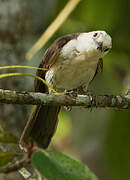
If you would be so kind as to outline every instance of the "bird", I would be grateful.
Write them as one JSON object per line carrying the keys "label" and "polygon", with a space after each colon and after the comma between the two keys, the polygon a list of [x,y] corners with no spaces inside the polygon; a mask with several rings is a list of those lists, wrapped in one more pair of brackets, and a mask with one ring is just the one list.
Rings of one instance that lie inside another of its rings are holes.
{"label": "bird", "polygon": [[[101,29],[97,31],[88,32],[69,34],[65,35],[55,40],[50,47],[46,50],[44,54],[41,62],[38,68],[47,68],[47,71],[37,70],[36,75],[46,80],[46,82],[50,84],[57,92],[63,92],[82,88],[84,92],[86,92],[90,83],[94,78],[98,72],[102,71],[103,67],[103,58],[109,51],[112,47],[112,40],[111,36]],[[34,141],[38,147],[45,149],[48,147],[55,132],[57,126],[58,120],[58,115],[60,111],[61,107],[59,105],[55,106],[51,105],[36,105],[33,110],[28,120],[20,139],[20,146],[26,149],[30,140]],[[54,92],[48,88],[39,80],[35,78],[34,86],[35,88],[35,92],[48,93],[50,94]]]}

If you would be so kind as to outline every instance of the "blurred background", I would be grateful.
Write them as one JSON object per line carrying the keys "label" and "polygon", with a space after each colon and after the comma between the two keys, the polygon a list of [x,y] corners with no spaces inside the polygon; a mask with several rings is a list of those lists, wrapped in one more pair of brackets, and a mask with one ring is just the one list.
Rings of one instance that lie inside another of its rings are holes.
{"label": "blurred background", "polygon": [[[25,54],[38,39],[48,26],[55,18],[68,1],[69,0],[27,0],[0,0],[0,65],[29,65],[38,66],[45,50],[56,38],[65,34],[80,32],[87,32],[95,30],[104,30],[112,36],[113,42],[113,47],[109,54],[104,57],[104,68],[103,73],[97,75],[97,76],[90,86],[90,90],[95,94],[120,94],[124,95],[125,91],[130,87],[130,27],[129,23],[130,15],[130,0],[111,0],[107,1],[101,0],[82,0],[78,6],[46,45],[33,57],[32,61],[27,61],[25,58]],[[69,112],[68,112],[63,109],[59,116],[59,123],[57,131],[49,147],[70,155],[75,158],[80,160],[84,163],[97,175],[100,180],[130,180],[130,111],[104,108],[101,109],[97,108],[92,110],[78,107]],[[12,132],[19,137],[27,121],[31,108],[31,106],[0,104],[0,123],[4,128],[10,132]],[[0,88],[14,90],[33,91],[33,79],[26,77],[12,77],[14,78],[0,79]],[[24,178],[18,173],[13,173],[8,176],[0,175],[0,180],[21,180]],[[35,71],[27,70],[18,70],[3,71],[1,69],[1,73],[6,72],[14,72],[18,71],[22,72],[35,73]]]}

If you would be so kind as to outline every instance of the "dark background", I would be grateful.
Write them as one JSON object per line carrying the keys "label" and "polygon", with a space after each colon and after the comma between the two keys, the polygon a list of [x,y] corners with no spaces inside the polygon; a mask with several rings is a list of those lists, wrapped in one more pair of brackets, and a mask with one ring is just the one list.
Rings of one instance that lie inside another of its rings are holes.
{"label": "dark background", "polygon": [[[21,65],[38,65],[46,48],[53,42],[53,40],[62,35],[77,32],[87,32],[95,30],[104,30],[112,36],[113,42],[113,47],[109,54],[104,59],[104,72],[98,75],[91,85],[90,89],[96,94],[124,94],[126,90],[130,87],[130,15],[130,0],[111,0],[107,1],[101,0],[82,0],[79,5],[45,46],[33,57],[32,61],[27,61],[25,58],[25,54],[38,39],[48,26],[54,19],[67,2],[67,0],[16,0],[0,0],[0,65],[12,65],[16,64]],[[60,115],[58,129],[56,135],[53,140],[51,147],[81,160],[98,176],[100,180],[130,180],[130,110],[120,110],[104,108],[102,109],[94,109],[90,110],[78,107],[73,109],[71,112],[62,111]],[[28,118],[31,106],[0,104],[0,124],[7,130],[14,133],[19,137]],[[0,88],[6,89],[17,90],[33,91],[33,79],[26,77],[14,77],[0,80]],[[18,173],[14,173],[7,176],[0,176],[1,180],[9,179],[10,180],[23,179]],[[35,73],[34,71],[26,70],[19,70],[0,71],[2,72],[22,72]]]}

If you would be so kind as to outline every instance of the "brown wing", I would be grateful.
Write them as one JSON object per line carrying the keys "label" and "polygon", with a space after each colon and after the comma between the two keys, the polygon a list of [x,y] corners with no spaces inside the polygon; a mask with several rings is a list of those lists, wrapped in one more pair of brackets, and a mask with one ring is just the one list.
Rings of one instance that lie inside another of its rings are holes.
{"label": "brown wing", "polygon": [[100,57],[97,65],[96,71],[92,80],[91,79],[91,83],[92,81],[95,77],[97,74],[98,73],[102,72],[103,70],[103,59],[101,58]]}
{"label": "brown wing", "polygon": [[[69,41],[73,39],[76,39],[77,38],[79,34],[77,32],[76,34],[72,34],[64,36],[61,37],[55,40],[54,42],[46,51],[39,66],[41,68],[45,68],[49,69],[55,62],[57,58],[59,55],[61,48]],[[35,78],[35,82],[34,84],[36,93],[37,92],[46,92],[47,90],[47,89],[40,80],[36,79]],[[36,74],[36,75],[41,77],[41,78],[45,79],[45,77],[46,71],[38,70]]]}

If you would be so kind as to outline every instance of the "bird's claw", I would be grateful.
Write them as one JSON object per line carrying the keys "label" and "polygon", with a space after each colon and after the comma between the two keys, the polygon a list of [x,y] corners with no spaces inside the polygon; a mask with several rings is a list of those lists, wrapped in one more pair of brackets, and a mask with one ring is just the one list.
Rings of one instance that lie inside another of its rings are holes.
{"label": "bird's claw", "polygon": [[70,96],[71,97],[75,97],[73,98],[77,97],[78,93],[77,90],[66,90],[65,89],[64,94]]}

